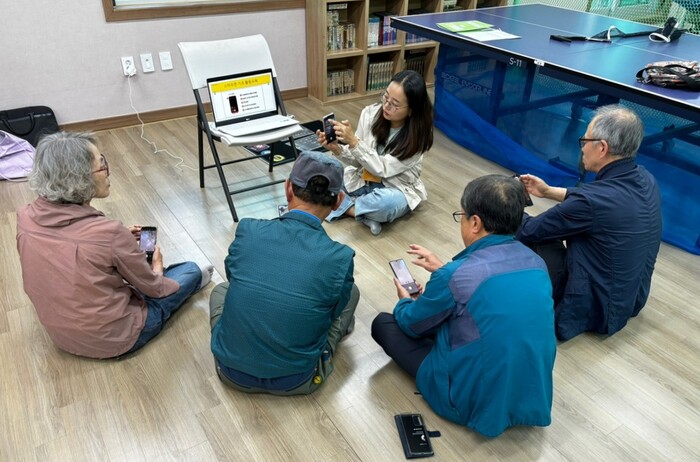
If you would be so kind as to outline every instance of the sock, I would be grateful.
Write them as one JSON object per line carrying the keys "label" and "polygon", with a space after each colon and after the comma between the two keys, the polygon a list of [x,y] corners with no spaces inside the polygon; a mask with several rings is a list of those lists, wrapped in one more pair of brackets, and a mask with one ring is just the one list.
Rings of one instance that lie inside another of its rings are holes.
{"label": "sock", "polygon": [[201,289],[207,285],[210,281],[213,273],[214,267],[211,265],[207,265],[205,266],[200,266],[200,268],[202,275],[201,283],[200,284],[199,289]]}

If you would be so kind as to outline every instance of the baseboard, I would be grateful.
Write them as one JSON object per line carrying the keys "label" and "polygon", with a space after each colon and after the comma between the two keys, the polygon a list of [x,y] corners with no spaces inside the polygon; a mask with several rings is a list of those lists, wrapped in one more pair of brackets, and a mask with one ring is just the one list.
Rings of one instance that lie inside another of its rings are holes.
{"label": "baseboard", "polygon": [[[101,119],[69,123],[60,125],[60,129],[66,131],[88,131],[92,132],[126,127],[140,124],[136,115],[132,114]],[[191,105],[139,113],[144,123],[149,123],[196,115],[196,104]],[[286,101],[303,98],[308,95],[308,87],[301,88],[282,91],[282,97]],[[211,109],[209,103],[205,103],[206,110],[210,112]]]}

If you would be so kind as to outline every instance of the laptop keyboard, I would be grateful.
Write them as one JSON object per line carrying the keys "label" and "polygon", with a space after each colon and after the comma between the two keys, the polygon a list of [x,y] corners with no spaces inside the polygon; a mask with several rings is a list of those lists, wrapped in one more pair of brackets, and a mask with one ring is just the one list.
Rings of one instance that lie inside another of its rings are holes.
{"label": "laptop keyboard", "polygon": [[[277,115],[264,119],[265,120],[257,119],[238,123],[227,126],[218,127],[218,130],[237,136],[242,136],[274,130],[295,124],[298,122],[286,116],[281,115]],[[290,123],[282,123],[290,119]]]}
{"label": "laptop keyboard", "polygon": [[[322,148],[321,144],[317,142],[317,137],[314,131],[302,126],[302,130],[294,134],[293,137],[295,145],[298,151],[307,151],[323,149]],[[291,143],[289,141],[285,141],[286,145],[291,147]]]}

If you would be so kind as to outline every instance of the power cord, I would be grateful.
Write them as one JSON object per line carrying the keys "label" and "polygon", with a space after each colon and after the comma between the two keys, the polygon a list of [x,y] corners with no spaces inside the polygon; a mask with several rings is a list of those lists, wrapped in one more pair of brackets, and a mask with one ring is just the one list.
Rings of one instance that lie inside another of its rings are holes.
{"label": "power cord", "polygon": [[132,90],[131,79],[135,73],[127,75],[127,79],[129,90],[129,99],[130,105],[140,123],[140,138],[153,147],[153,155],[161,152],[165,153],[178,161],[174,167],[180,170],[184,167],[197,172],[198,170],[184,163],[184,159],[171,153],[166,149],[158,149],[155,143],[144,136],[144,130],[145,124],[136,108],[135,108],[132,95]]}

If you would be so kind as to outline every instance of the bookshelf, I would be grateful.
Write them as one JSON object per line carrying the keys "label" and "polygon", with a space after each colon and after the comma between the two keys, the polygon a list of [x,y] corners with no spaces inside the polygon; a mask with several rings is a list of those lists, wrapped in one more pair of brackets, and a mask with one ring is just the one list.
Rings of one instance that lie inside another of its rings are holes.
{"label": "bookshelf", "polygon": [[[307,42],[307,76],[309,96],[324,104],[361,98],[373,94],[381,94],[393,74],[405,68],[421,72],[429,85],[434,83],[434,69],[436,64],[438,44],[389,27],[391,16],[436,12],[440,12],[449,8],[472,9],[482,4],[475,0],[306,0]],[[489,0],[488,5],[505,4],[507,0]]]}

